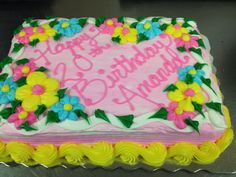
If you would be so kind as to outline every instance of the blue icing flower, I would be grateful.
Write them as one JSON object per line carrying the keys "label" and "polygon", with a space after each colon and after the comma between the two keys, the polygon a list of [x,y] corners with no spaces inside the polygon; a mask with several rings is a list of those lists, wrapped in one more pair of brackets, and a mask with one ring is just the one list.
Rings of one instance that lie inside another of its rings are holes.
{"label": "blue icing flower", "polygon": [[10,102],[14,100],[15,98],[16,85],[13,80],[12,77],[7,78],[5,81],[0,81],[0,104],[5,104]]}
{"label": "blue icing flower", "polygon": [[62,35],[67,37],[71,37],[75,34],[80,32],[82,29],[82,28],[78,23],[78,19],[74,18],[66,20],[65,19],[61,20],[58,24],[54,26],[54,30],[55,28],[58,32],[58,33],[62,34]]}
{"label": "blue icing flower", "polygon": [[202,82],[201,77],[205,75],[205,72],[202,70],[197,70],[193,67],[195,66],[186,66],[185,68],[181,68],[178,70],[179,80],[185,81],[183,80],[185,80],[187,75],[190,74],[193,78],[194,82],[196,82],[200,85],[202,85]]}
{"label": "blue icing flower", "polygon": [[84,106],[83,105],[79,103],[79,98],[76,96],[71,96],[65,95],[61,100],[60,98],[60,102],[57,103],[52,106],[51,108],[54,112],[58,113],[59,118],[62,122],[63,121],[67,119],[72,120],[74,121],[78,119],[78,118],[74,111],[77,110],[83,110],[84,108]]}
{"label": "blue icing flower", "polygon": [[157,22],[152,22],[149,20],[148,20],[144,23],[138,23],[136,27],[137,30],[139,34],[143,34],[149,39],[151,39],[155,37],[160,35],[163,32],[160,29],[160,24]]}

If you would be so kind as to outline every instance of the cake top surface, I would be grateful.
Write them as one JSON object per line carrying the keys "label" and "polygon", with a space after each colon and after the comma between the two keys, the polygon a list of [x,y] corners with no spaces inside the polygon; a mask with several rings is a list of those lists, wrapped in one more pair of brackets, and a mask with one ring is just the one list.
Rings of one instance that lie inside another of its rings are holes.
{"label": "cake top surface", "polygon": [[202,131],[200,129],[224,129],[226,125],[221,106],[223,101],[212,69],[212,58],[209,52],[209,45],[206,38],[200,33],[194,21],[188,18],[178,18],[152,17],[135,19],[124,17],[107,19],[99,16],[99,18],[74,18],[70,19],[60,18],[53,18],[45,20],[36,20],[29,18],[20,26],[16,29],[9,55],[1,64],[2,71],[0,85],[0,111],[2,131],[9,132],[16,132],[22,134],[34,134],[46,129],[53,124],[70,131],[95,130],[108,130],[108,126],[92,129],[98,125],[104,124],[113,126],[112,130],[134,131],[136,129],[143,130],[142,128],[148,125],[153,130],[156,122],[161,123],[157,126],[167,127],[182,132]]}

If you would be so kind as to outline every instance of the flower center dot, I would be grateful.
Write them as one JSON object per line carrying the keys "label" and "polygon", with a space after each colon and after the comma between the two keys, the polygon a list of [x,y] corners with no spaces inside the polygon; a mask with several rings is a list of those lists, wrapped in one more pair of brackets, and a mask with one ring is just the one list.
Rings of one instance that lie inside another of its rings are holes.
{"label": "flower center dot", "polygon": [[179,108],[176,108],[175,111],[176,114],[179,115],[183,113],[183,110]]}
{"label": "flower center dot", "polygon": [[20,119],[24,119],[27,118],[28,114],[29,113],[25,111],[21,111],[18,115],[19,120]]}
{"label": "flower center dot", "polygon": [[176,28],[174,29],[180,29],[181,27],[181,25],[180,24],[176,24],[174,27]]}
{"label": "flower center dot", "polygon": [[70,26],[70,23],[69,22],[66,22],[62,23],[61,27],[64,28],[66,28]]}
{"label": "flower center dot", "polygon": [[23,31],[22,30],[19,34],[19,37],[22,37],[26,35],[27,34]]}
{"label": "flower center dot", "polygon": [[184,39],[182,40],[188,42],[190,40],[190,36],[188,35],[183,35],[182,39]]}
{"label": "flower center dot", "polygon": [[149,23],[145,23],[144,26],[145,29],[150,29],[151,28],[151,24]]}
{"label": "flower center dot", "polygon": [[64,104],[63,109],[64,107],[64,110],[68,111],[72,110],[73,106],[70,104]]}
{"label": "flower center dot", "polygon": [[24,66],[21,71],[23,71],[21,72],[25,74],[29,73],[30,69],[28,66]]}
{"label": "flower center dot", "polygon": [[37,32],[42,33],[44,33],[44,28],[40,27],[38,27]]}
{"label": "flower center dot", "polygon": [[35,95],[39,95],[43,94],[45,90],[43,86],[39,85],[34,85],[32,89],[32,93]]}
{"label": "flower center dot", "polygon": [[127,28],[123,28],[122,33],[125,35],[129,33],[129,29]]}
{"label": "flower center dot", "polygon": [[113,21],[112,20],[108,20],[107,23],[107,25],[113,25]]}
{"label": "flower center dot", "polygon": [[194,96],[195,95],[195,91],[192,89],[187,89],[184,93],[184,95],[189,96]]}
{"label": "flower center dot", "polygon": [[197,73],[196,70],[193,69],[188,72],[188,73],[192,75],[195,75]]}
{"label": "flower center dot", "polygon": [[1,89],[2,92],[9,92],[10,90],[10,89],[9,85],[3,85]]}

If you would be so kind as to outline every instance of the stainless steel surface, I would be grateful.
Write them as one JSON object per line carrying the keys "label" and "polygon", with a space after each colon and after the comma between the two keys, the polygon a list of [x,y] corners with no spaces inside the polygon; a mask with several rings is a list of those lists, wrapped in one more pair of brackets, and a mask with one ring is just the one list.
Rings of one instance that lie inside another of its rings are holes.
{"label": "stainless steel surface", "polygon": [[[50,15],[63,17],[104,16],[112,17],[115,16],[130,16],[130,17],[158,15],[172,17],[191,17],[197,21],[200,31],[209,38],[212,50],[211,52],[214,57],[214,64],[217,69],[217,75],[221,84],[221,89],[224,95],[225,100],[225,104],[229,107],[233,126],[236,122],[236,44],[236,1],[216,0],[153,0],[78,0],[33,0],[29,1],[11,0],[0,0],[0,57],[5,56],[8,52],[13,31],[18,25],[22,23],[24,18],[32,16],[39,18],[43,18]],[[41,166],[30,168],[19,165],[12,167],[8,167],[4,165],[0,165],[0,177],[34,177],[62,177],[66,176],[97,177],[101,176],[124,177],[159,176],[179,176],[183,177],[196,176],[206,177],[211,176],[223,177],[226,173],[236,171],[236,140],[233,143],[214,164],[205,166],[192,165],[184,168],[184,171],[179,171],[178,167],[165,165],[165,170],[142,169],[130,170],[119,168],[112,169],[92,168],[91,167],[85,168],[69,168],[59,167],[48,169]],[[208,172],[221,173],[225,174],[213,174]],[[169,171],[177,171],[179,172],[174,173],[170,173]],[[188,173],[190,172],[197,172],[196,174]],[[236,176],[232,174],[226,176]]]}

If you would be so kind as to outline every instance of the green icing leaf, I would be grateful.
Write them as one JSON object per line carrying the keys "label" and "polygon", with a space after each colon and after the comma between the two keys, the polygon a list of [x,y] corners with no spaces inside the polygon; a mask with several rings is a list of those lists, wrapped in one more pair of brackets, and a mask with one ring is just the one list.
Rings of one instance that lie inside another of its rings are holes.
{"label": "green icing leaf", "polygon": [[143,34],[141,32],[138,36],[138,40],[137,41],[138,43],[149,39]]}
{"label": "green icing leaf", "polygon": [[47,116],[46,124],[51,123],[56,123],[60,122],[60,120],[57,112],[56,114],[54,111],[48,111]]}
{"label": "green icing leaf", "polygon": [[206,103],[206,106],[209,108],[214,110],[222,115],[223,115],[222,108],[221,107],[221,103],[215,102],[208,102],[210,103]]}
{"label": "green icing leaf", "polygon": [[205,43],[204,45],[203,39],[198,39],[197,41],[199,46],[205,48]]}
{"label": "green icing leaf", "polygon": [[206,65],[208,64],[204,63],[196,63],[194,66],[194,67],[196,70],[200,70]]}
{"label": "green icing leaf", "polygon": [[60,99],[63,98],[67,89],[68,88],[63,88],[65,89],[59,89],[57,93],[57,95]]}
{"label": "green icing leaf", "polygon": [[136,27],[138,23],[139,22],[135,22],[131,24],[130,27],[132,28],[136,28]]}
{"label": "green icing leaf", "polygon": [[28,44],[33,47],[34,47],[40,42],[39,39],[36,39],[32,41]]}
{"label": "green icing leaf", "polygon": [[59,41],[61,39],[62,35],[63,34],[57,33],[56,34],[53,38],[55,41]]}
{"label": "green icing leaf", "polygon": [[168,25],[169,24],[164,24],[160,25],[160,27],[161,31],[165,31],[167,29]]}
{"label": "green icing leaf", "polygon": [[82,27],[84,27],[85,26],[87,22],[87,18],[83,18],[78,20],[78,24]]}
{"label": "green icing leaf", "polygon": [[190,33],[188,34],[195,35],[199,35],[199,34],[196,30],[192,30],[188,32]]}
{"label": "green icing leaf", "polygon": [[18,87],[20,87],[26,84],[26,77],[22,77],[16,81],[15,82]]}
{"label": "green icing leaf", "polygon": [[54,16],[46,16],[45,19],[49,20],[55,18]]}
{"label": "green icing leaf", "polygon": [[21,129],[24,129],[26,131],[33,131],[37,130],[37,129],[30,126],[28,121],[27,121],[18,127]]}
{"label": "green icing leaf", "polygon": [[7,73],[3,73],[5,74],[1,74],[0,77],[0,81],[5,81],[7,79],[8,75]]}
{"label": "green icing leaf", "polygon": [[24,44],[16,43],[15,42],[12,52],[15,53],[19,52],[24,46]]}
{"label": "green icing leaf", "polygon": [[184,18],[184,20],[185,22],[192,21],[194,20],[191,18]]}
{"label": "green icing leaf", "polygon": [[15,29],[14,34],[15,35],[19,33],[20,33],[20,31],[24,28],[22,27],[24,26],[20,25]]}
{"label": "green icing leaf", "polygon": [[10,57],[8,56],[4,58],[0,63],[0,70],[1,70],[7,65],[12,63],[13,59]]}
{"label": "green icing leaf", "polygon": [[12,109],[12,113],[14,113],[16,109],[16,107],[20,105],[21,103],[21,101],[20,100],[16,100],[16,99],[11,102]]}
{"label": "green icing leaf", "polygon": [[118,22],[123,23],[125,22],[125,18],[126,17],[122,16],[118,18]]}
{"label": "green icing leaf", "polygon": [[34,27],[38,27],[39,26],[38,21],[32,21],[31,23],[30,21],[30,26]]}
{"label": "green icing leaf", "polygon": [[18,65],[25,64],[29,62],[29,59],[23,58],[25,59],[18,60],[15,62],[17,66]]}
{"label": "green icing leaf", "polygon": [[182,24],[182,27],[187,28],[187,27],[191,27],[191,25],[187,22],[186,22]]}
{"label": "green icing leaf", "polygon": [[188,118],[183,121],[187,124],[186,125],[190,126],[199,133],[199,122],[197,121],[192,120],[191,118]]}
{"label": "green icing leaf", "polygon": [[1,111],[0,112],[0,116],[4,119],[6,119],[13,113],[12,108],[6,108]]}
{"label": "green icing leaf", "polygon": [[112,41],[118,43],[120,43],[121,38],[119,37],[121,36],[116,36],[118,37],[112,37]]}
{"label": "green icing leaf", "polygon": [[102,16],[97,18],[96,18],[95,22],[95,26],[99,27],[102,23],[103,24],[106,19],[106,17]]}
{"label": "green icing leaf", "polygon": [[178,89],[174,84],[171,84],[165,88],[164,91],[164,92],[169,91],[167,92],[171,91],[174,91]]}
{"label": "green icing leaf", "polygon": [[182,53],[186,51],[186,48],[183,46],[179,47],[177,47],[177,50],[181,52]]}
{"label": "green icing leaf", "polygon": [[25,21],[26,23],[30,24],[34,18],[35,17],[28,17],[30,18],[26,18]]}
{"label": "green icing leaf", "polygon": [[88,118],[88,114],[84,112],[81,110],[76,110],[74,111],[77,116],[80,117],[81,117],[86,120],[87,123],[90,124],[90,122]]}
{"label": "green icing leaf", "polygon": [[39,118],[40,115],[46,111],[47,107],[43,104],[41,106],[40,104],[35,112],[34,112],[37,117]]}
{"label": "green icing leaf", "polygon": [[155,17],[154,19],[153,17],[151,21],[153,22],[157,22],[162,18],[160,17],[156,18],[158,17]]}
{"label": "green icing leaf", "polygon": [[44,67],[40,66],[42,67],[40,67],[34,71],[38,71],[43,72],[48,71],[48,69]]}
{"label": "green icing leaf", "polygon": [[146,18],[144,16],[140,16],[135,19],[140,22]]}
{"label": "green icing leaf", "polygon": [[189,51],[196,53],[202,57],[202,52],[200,48],[195,48],[191,47],[193,48],[189,48]]}
{"label": "green icing leaf", "polygon": [[160,108],[159,111],[156,112],[156,113],[149,117],[149,119],[154,118],[166,119],[165,120],[167,119],[167,115],[168,113],[166,109],[167,108]]}
{"label": "green icing leaf", "polygon": [[187,73],[185,80],[186,83],[188,84],[192,84],[194,81],[194,79],[192,75],[188,74]]}
{"label": "green icing leaf", "polygon": [[205,118],[205,116],[202,110],[202,105],[201,105],[196,102],[192,102],[193,105],[195,110],[199,113]]}
{"label": "green icing leaf", "polygon": [[172,18],[171,23],[173,25],[177,24],[177,19],[176,18]]}
{"label": "green icing leaf", "polygon": [[104,111],[100,109],[96,109],[95,112],[95,117],[98,118],[105,120],[107,122],[111,123],[109,119]]}
{"label": "green icing leaf", "polygon": [[211,87],[211,80],[208,78],[201,77],[202,82],[206,85],[216,94],[215,90]]}
{"label": "green icing leaf", "polygon": [[132,115],[126,115],[122,116],[116,116],[121,122],[125,127],[130,128],[133,123],[134,116]]}
{"label": "green icing leaf", "polygon": [[52,28],[60,22],[56,19],[52,21],[49,23],[49,26]]}

